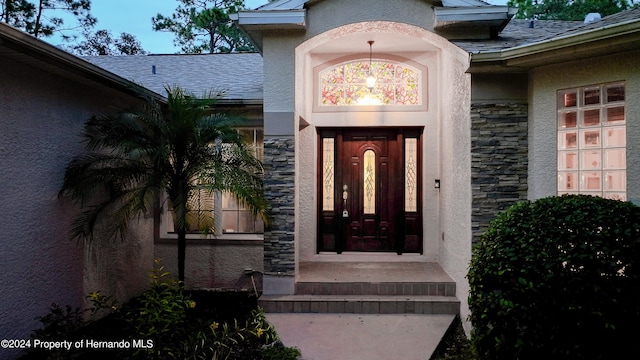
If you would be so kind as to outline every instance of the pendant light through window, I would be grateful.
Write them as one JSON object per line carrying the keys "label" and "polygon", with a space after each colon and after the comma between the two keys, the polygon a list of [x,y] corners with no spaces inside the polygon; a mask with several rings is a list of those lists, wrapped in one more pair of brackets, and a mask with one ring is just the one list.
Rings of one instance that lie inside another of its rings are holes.
{"label": "pendant light through window", "polygon": [[372,91],[375,86],[376,80],[372,73],[372,46],[374,42],[373,40],[369,40],[368,43],[370,47],[369,66],[369,73],[366,79],[367,88],[371,91]]}

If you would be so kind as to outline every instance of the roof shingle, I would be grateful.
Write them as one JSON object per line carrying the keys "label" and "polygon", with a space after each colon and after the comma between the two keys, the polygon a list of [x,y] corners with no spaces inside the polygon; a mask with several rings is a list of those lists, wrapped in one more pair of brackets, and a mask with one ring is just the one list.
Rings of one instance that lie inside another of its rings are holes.
{"label": "roof shingle", "polygon": [[638,21],[640,18],[640,8],[623,11],[586,24],[582,21],[540,20],[534,20],[512,19],[501,33],[498,39],[492,40],[484,40],[454,41],[454,43],[463,49],[471,53],[478,53],[503,50],[519,46],[531,44],[542,41],[581,33],[631,21]]}
{"label": "roof shingle", "polygon": [[109,71],[145,87],[161,95],[166,96],[165,86],[172,87],[179,86],[192,93],[199,96],[212,91],[216,92],[225,91],[224,99],[231,100],[262,100],[263,68],[263,61],[261,55],[257,53],[234,53],[228,54],[170,55],[103,56],[95,56],[83,57],[88,61]]}
{"label": "roof shingle", "polygon": [[463,49],[471,53],[476,53],[502,50],[518,46],[534,43],[557,35],[582,24],[581,21],[538,20],[537,20],[512,19],[502,32],[498,38],[493,40],[480,40],[454,41],[454,43]]}

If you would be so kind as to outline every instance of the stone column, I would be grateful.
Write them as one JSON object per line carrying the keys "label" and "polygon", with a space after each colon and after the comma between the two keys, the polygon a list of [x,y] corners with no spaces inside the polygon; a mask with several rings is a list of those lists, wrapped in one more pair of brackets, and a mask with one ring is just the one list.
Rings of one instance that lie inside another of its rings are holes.
{"label": "stone column", "polygon": [[295,275],[295,254],[294,239],[295,213],[294,202],[295,198],[294,139],[290,137],[271,137],[264,140],[264,160],[265,172],[264,181],[265,195],[269,208],[269,223],[264,235],[264,267],[265,275]]}
{"label": "stone column", "polygon": [[471,109],[472,128],[471,133],[471,143],[472,161],[471,165],[472,203],[472,229],[473,241],[475,244],[488,227],[489,223],[498,213],[516,202],[527,198],[528,144],[527,104],[472,104]]}
{"label": "stone column", "polygon": [[265,228],[264,239],[264,266],[263,291],[264,295],[275,294],[293,294],[295,290],[295,196],[296,192],[295,173],[295,139],[293,113],[285,112],[265,112],[264,124],[265,128],[264,151],[264,189],[269,212],[269,221]]}

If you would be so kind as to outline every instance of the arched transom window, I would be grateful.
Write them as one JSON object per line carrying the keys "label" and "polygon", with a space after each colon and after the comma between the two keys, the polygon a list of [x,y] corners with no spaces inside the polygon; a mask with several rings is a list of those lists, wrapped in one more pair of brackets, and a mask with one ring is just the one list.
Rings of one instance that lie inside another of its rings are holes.
{"label": "arched transom window", "polygon": [[[320,97],[319,102],[320,107],[345,106],[380,105],[405,106],[422,105],[422,94],[423,88],[421,71],[406,64],[385,60],[375,60],[370,63],[369,58],[342,63],[319,72]],[[376,81],[372,88],[368,86],[366,79],[371,76]]]}

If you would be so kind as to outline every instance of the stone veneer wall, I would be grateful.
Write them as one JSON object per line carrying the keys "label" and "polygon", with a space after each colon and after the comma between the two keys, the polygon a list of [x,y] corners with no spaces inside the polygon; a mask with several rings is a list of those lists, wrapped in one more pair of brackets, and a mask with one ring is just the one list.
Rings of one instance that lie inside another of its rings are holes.
{"label": "stone veneer wall", "polygon": [[269,222],[264,234],[264,272],[268,275],[295,275],[295,247],[294,243],[295,211],[295,185],[294,181],[295,173],[295,142],[293,137],[270,137],[266,137],[264,141],[264,168],[265,174],[264,181],[265,195],[269,208]]}
{"label": "stone veneer wall", "polygon": [[471,133],[471,150],[472,154],[471,173],[472,199],[472,229],[473,241],[475,244],[488,227],[489,223],[498,213],[516,202],[527,198],[528,146],[528,129],[527,120],[528,112],[526,104],[472,104],[471,109],[472,128]]}

